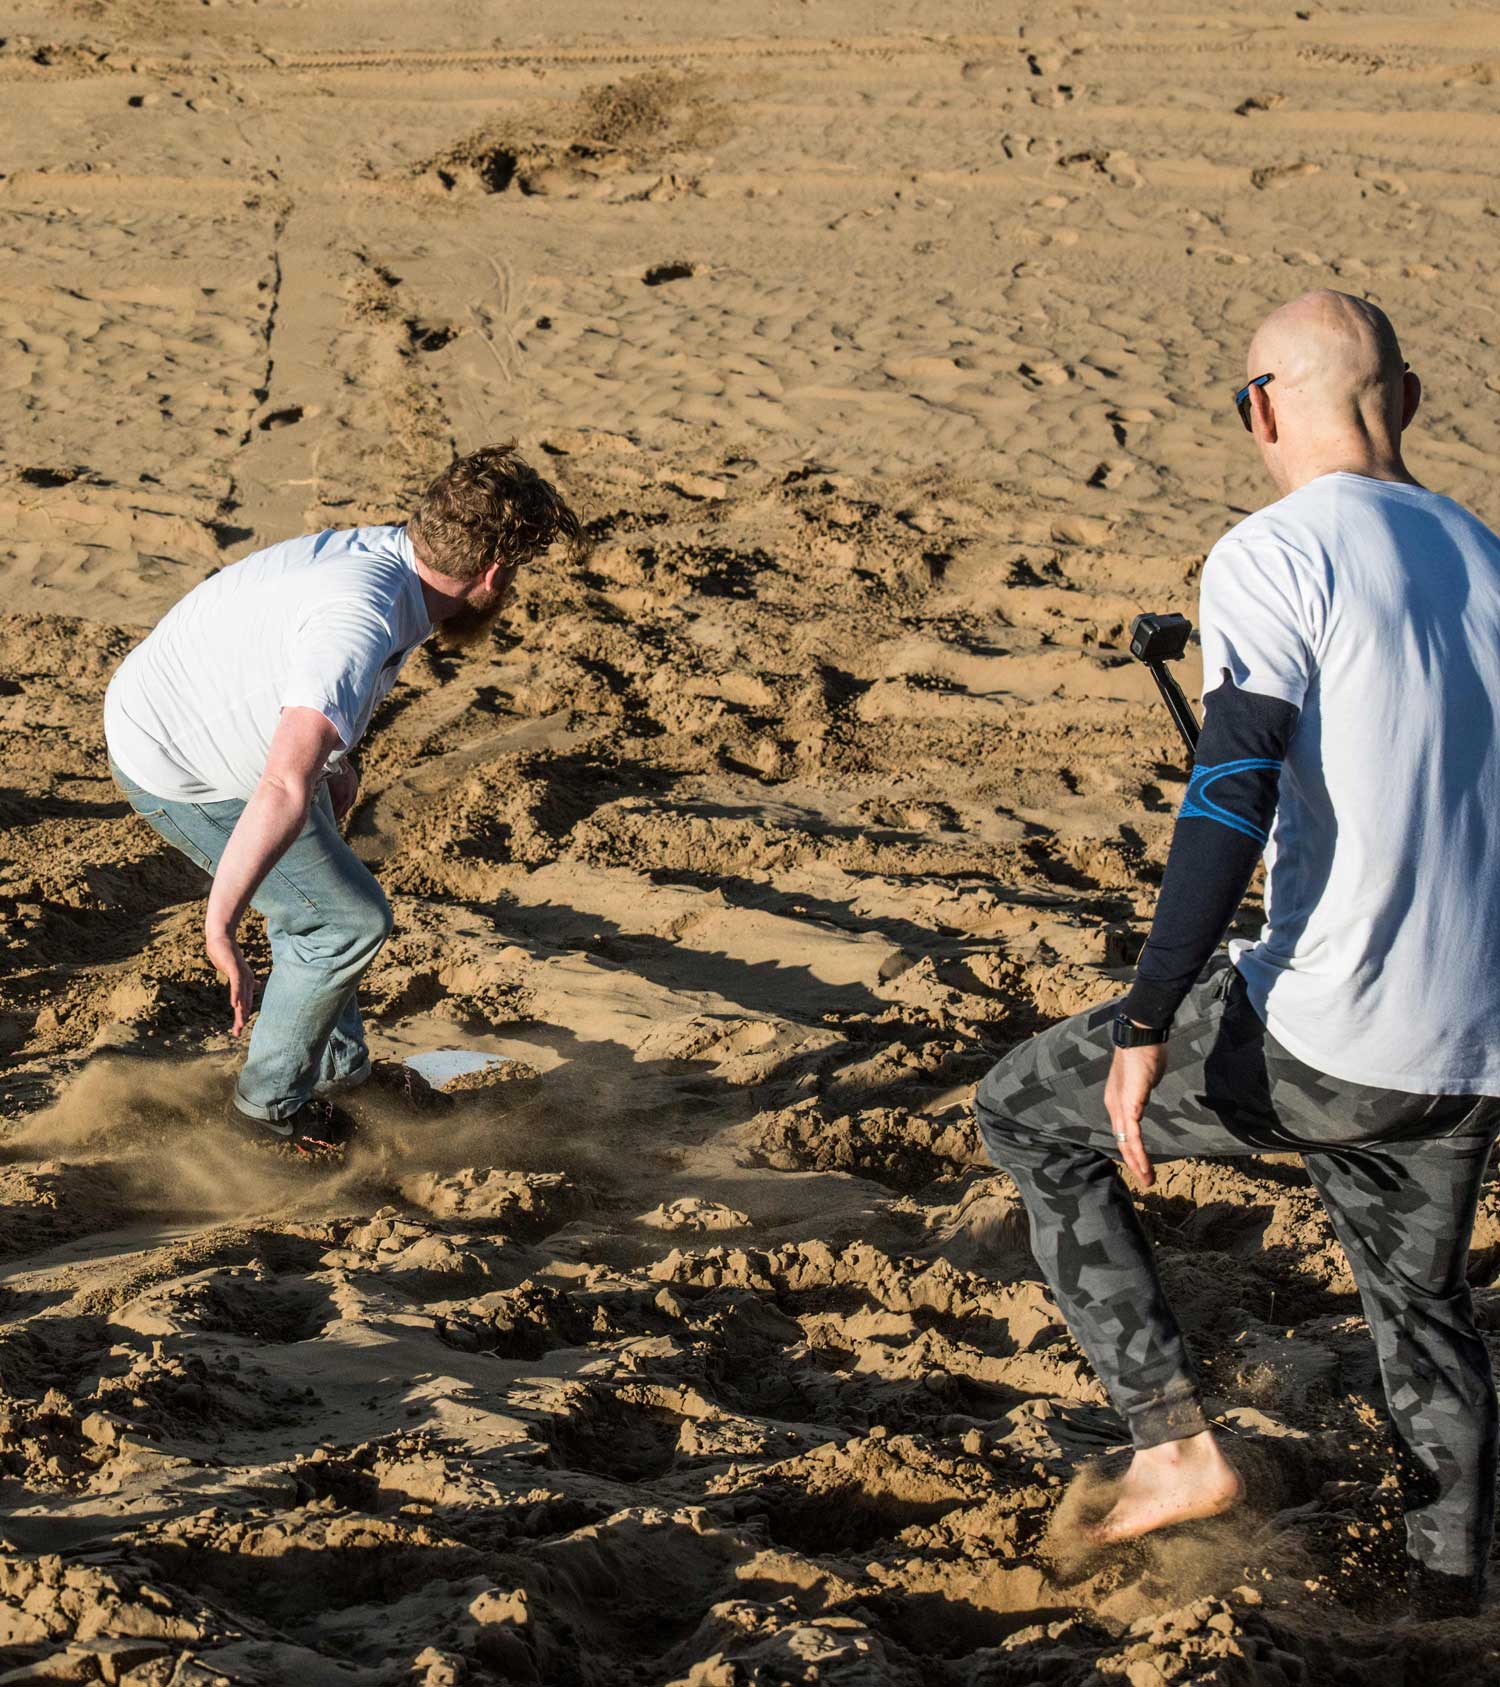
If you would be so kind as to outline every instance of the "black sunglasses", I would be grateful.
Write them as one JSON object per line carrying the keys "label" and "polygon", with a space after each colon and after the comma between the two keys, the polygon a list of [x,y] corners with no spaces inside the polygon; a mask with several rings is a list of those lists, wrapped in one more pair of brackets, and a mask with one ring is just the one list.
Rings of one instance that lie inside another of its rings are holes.
{"label": "black sunglasses", "polygon": [[[1246,431],[1252,431],[1252,417],[1250,399],[1252,388],[1265,386],[1274,379],[1274,374],[1267,373],[1253,379],[1234,394],[1234,403]],[[1409,363],[1403,363],[1403,374],[1411,369]]]}
{"label": "black sunglasses", "polygon": [[1253,388],[1265,386],[1274,379],[1274,375],[1269,373],[1254,378],[1234,394],[1234,402],[1246,431],[1252,431],[1250,395]]}

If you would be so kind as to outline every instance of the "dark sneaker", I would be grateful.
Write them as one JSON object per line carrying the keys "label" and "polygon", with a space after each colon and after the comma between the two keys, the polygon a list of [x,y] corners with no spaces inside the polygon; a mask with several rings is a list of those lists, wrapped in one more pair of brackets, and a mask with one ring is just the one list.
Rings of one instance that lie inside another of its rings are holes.
{"label": "dark sneaker", "polygon": [[414,1069],[402,1062],[377,1060],[370,1063],[367,1076],[361,1082],[327,1092],[348,1098],[350,1104],[357,1107],[361,1096],[388,1097],[413,1113],[434,1115],[451,1112],[455,1104],[453,1098],[438,1090]]}
{"label": "dark sneaker", "polygon": [[349,1114],[329,1101],[315,1098],[308,1101],[295,1113],[281,1120],[265,1121],[243,1113],[231,1098],[226,1111],[226,1121],[234,1132],[252,1145],[301,1161],[330,1163],[342,1161],[350,1141],[356,1132],[355,1122]]}
{"label": "dark sneaker", "polygon": [[1408,1585],[1413,1615],[1420,1620],[1441,1621],[1479,1616],[1484,1606],[1484,1578],[1482,1570],[1468,1576],[1445,1574],[1431,1570],[1418,1561],[1408,1558]]}

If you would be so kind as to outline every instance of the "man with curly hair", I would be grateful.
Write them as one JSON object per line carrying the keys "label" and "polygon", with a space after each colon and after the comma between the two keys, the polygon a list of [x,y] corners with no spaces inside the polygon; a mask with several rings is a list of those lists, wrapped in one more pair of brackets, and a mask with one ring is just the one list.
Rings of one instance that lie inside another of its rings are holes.
{"label": "man with curly hair", "polygon": [[507,443],[460,458],[435,480],[406,524],[333,530],[276,544],[214,574],[186,595],[124,660],[105,696],[105,727],[112,773],[136,814],[213,877],[205,921],[205,952],[228,983],[233,1033],[239,1036],[253,1012],[256,985],[236,935],[247,905],[265,915],[273,961],[229,1113],[230,1124],[254,1139],[315,1157],[339,1150],[351,1121],[329,1098],[364,1084],[373,1074],[356,997],[360,979],[391,932],[392,913],[380,886],[340,836],[339,824],[356,803],[359,776],[351,754],[412,650],[433,634],[450,650],[484,639],[510,595],[518,569],[560,540],[577,541],[580,523],[558,492]]}

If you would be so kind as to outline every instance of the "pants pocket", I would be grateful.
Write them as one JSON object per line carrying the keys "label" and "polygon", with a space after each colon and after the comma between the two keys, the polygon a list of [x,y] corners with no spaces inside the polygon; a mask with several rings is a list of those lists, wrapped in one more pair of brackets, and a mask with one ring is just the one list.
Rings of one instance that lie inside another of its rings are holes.
{"label": "pants pocket", "polygon": [[1488,1096],[1464,1097],[1473,1105],[1460,1109],[1456,1121],[1451,1128],[1442,1134],[1447,1137],[1488,1134],[1493,1135],[1500,1131],[1500,1100]]}
{"label": "pants pocket", "polygon": [[164,808],[151,813],[142,815],[164,841],[186,856],[204,871],[212,875],[217,862],[178,826]]}

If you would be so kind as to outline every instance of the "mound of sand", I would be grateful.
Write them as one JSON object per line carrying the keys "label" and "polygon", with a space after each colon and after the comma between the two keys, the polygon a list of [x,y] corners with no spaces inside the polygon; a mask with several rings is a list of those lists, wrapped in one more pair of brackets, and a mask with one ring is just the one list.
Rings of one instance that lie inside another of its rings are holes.
{"label": "mound of sand", "polygon": [[[1344,1259],[1296,1162],[1168,1167],[1141,1204],[1252,1497],[1242,1515],[1096,1561],[1075,1527],[1120,1453],[1121,1428],[1036,1274],[1014,1190],[980,1159],[967,1099],[989,1061],[1037,1027],[1115,992],[1143,935],[1183,774],[1178,745],[1123,637],[1140,608],[1192,610],[1198,557],[1264,490],[1226,399],[1266,305],[1319,282],[1375,293],[1427,381],[1417,472],[1486,510],[1495,373],[1477,290],[1495,207],[1490,16],[1223,9],[1153,19],[968,7],[669,8],[628,20],[587,0],[507,18],[495,42],[452,7],[34,4],[0,44],[9,263],[0,285],[0,494],[10,527],[0,654],[0,1678],[171,1684],[1091,1684],[1485,1681],[1500,1671],[1495,1627],[1402,1622],[1393,1472],[1367,1337]],[[199,935],[203,879],[130,816],[105,775],[98,706],[120,655],[183,589],[252,546],[310,526],[389,518],[450,452],[514,433],[581,507],[593,549],[527,571],[510,625],[479,653],[415,658],[375,726],[352,837],[392,893],[399,929],[368,981],[378,1054],[470,1046],[511,1062],[455,1089],[448,1117],[375,1109],[352,1164],[322,1181],[230,1148],[216,1126],[235,1058]],[[1500,1189],[1487,1191],[1471,1267],[1488,1327],[1500,1330]]]}

